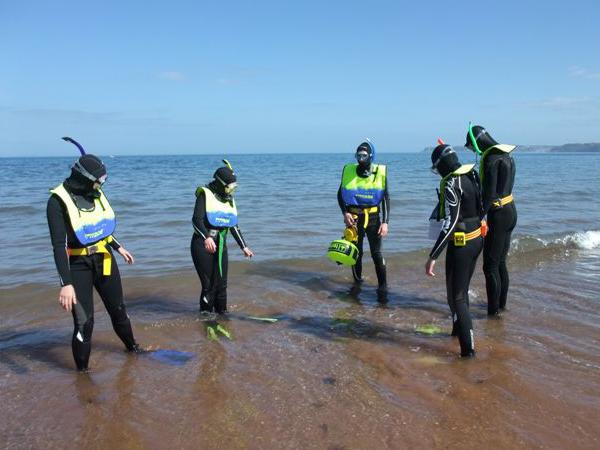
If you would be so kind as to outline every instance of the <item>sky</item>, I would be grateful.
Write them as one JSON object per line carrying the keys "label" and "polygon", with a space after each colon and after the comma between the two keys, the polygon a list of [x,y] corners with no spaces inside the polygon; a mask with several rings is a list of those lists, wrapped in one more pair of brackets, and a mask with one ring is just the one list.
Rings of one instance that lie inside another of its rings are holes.
{"label": "sky", "polygon": [[365,137],[371,138],[380,152],[420,151],[441,137],[450,144],[463,144],[469,120],[485,126],[498,141],[517,144],[561,144],[571,142],[600,142],[600,38],[598,34],[599,1],[416,1],[198,1],[24,1],[0,0],[0,156],[47,156],[72,155],[75,149],[59,139],[66,135],[76,138],[93,154],[273,153],[290,152],[352,152]]}

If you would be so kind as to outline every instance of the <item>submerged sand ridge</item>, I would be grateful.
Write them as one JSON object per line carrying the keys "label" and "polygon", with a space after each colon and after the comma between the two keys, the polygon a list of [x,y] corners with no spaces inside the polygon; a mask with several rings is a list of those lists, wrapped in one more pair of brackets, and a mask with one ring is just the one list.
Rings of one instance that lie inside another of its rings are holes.
{"label": "submerged sand ridge", "polygon": [[[224,323],[233,338],[209,341],[197,311],[198,282],[191,272],[157,278],[125,278],[126,298],[138,341],[154,349],[176,350],[190,357],[183,361],[153,358],[152,354],[133,356],[124,353],[98,301],[90,375],[75,374],[70,351],[71,318],[54,304],[55,287],[33,285],[2,291],[2,329],[0,333],[0,382],[3,406],[0,415],[0,438],[5,448],[274,448],[359,449],[382,448],[598,448],[599,440],[600,349],[597,304],[599,289],[594,277],[600,265],[597,255],[588,252],[533,265],[514,260],[509,311],[501,321],[486,319],[484,279],[478,271],[470,292],[477,352],[476,360],[459,360],[457,342],[449,337],[450,323],[442,272],[434,281],[422,275],[422,255],[415,253],[413,258],[394,256],[388,258],[392,281],[389,305],[381,308],[375,300],[375,288],[368,279],[361,291],[350,291],[350,274],[323,261],[295,260],[234,265],[230,278],[231,319]],[[442,330],[432,334],[417,333],[417,325],[433,324]],[[274,323],[255,321],[247,316],[265,316],[279,319]]]}

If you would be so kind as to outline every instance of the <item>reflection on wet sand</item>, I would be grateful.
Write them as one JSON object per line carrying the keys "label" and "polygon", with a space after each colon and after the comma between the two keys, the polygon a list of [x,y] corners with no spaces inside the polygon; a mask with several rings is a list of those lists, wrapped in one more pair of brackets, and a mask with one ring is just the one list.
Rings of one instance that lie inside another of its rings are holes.
{"label": "reflection on wet sand", "polygon": [[[450,321],[443,279],[433,282],[422,277],[420,268],[389,257],[389,267],[402,267],[402,277],[391,287],[388,305],[378,305],[370,276],[360,289],[353,288],[349,274],[336,268],[316,272],[307,262],[269,263],[246,270],[234,266],[230,291],[231,319],[222,322],[232,339],[220,333],[215,341],[207,338],[206,323],[197,315],[197,279],[183,276],[127,280],[128,307],[139,340],[157,354],[133,355],[124,353],[104,312],[98,307],[90,375],[73,373],[70,351],[71,320],[47,302],[47,295],[41,289],[4,291],[3,311],[12,322],[0,332],[0,359],[3,408],[0,413],[0,436],[8,447],[108,448],[312,448],[341,449],[370,448],[597,448],[600,435],[597,427],[600,360],[597,305],[598,285],[591,274],[598,270],[598,258],[569,260],[545,267],[545,272],[516,265],[508,313],[500,320],[486,320],[483,277],[476,279],[470,293],[478,357],[471,361],[458,359],[457,342],[449,336]],[[253,317],[278,318],[275,322],[256,321]]]}

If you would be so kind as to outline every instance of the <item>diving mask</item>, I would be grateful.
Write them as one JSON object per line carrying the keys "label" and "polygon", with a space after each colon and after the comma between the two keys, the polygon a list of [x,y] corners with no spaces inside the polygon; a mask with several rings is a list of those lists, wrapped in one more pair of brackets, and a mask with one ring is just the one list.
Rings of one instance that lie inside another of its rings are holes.
{"label": "diving mask", "polygon": [[231,195],[237,188],[237,182],[234,182],[229,184],[224,187],[224,191],[227,195]]}
{"label": "diving mask", "polygon": [[357,151],[355,156],[358,163],[365,163],[369,162],[370,156],[368,152],[362,150],[358,152]]}

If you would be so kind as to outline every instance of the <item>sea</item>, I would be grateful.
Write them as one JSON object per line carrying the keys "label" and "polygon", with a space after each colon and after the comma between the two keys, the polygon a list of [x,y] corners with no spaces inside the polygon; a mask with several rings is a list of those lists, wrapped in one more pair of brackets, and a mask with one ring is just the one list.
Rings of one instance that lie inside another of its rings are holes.
{"label": "sea", "polygon": [[[499,319],[487,319],[485,282],[479,262],[470,290],[477,356],[468,362],[459,358],[445,297],[443,262],[437,265],[435,278],[426,277],[424,267],[430,247],[428,218],[435,205],[439,177],[431,173],[429,153],[379,153],[377,162],[388,166],[388,186],[391,200],[389,234],[383,241],[390,291],[388,305],[376,302],[376,280],[369,254],[365,251],[366,282],[354,288],[349,270],[326,259],[327,245],[342,235],[344,226],[336,195],[344,164],[352,162],[353,153],[133,156],[100,155],[109,170],[104,190],[117,216],[116,238],[136,257],[131,267],[119,259],[126,303],[137,339],[149,352],[136,356],[124,353],[98,298],[90,374],[75,373],[70,349],[72,318],[58,306],[59,281],[53,259],[46,218],[48,191],[66,178],[76,157],[0,158],[0,401],[0,447],[5,448],[291,448],[355,449],[386,448],[600,448],[600,201],[600,155],[589,153],[531,153],[513,152],[518,169],[514,191],[518,217],[508,261],[511,280],[507,309]],[[240,228],[256,257],[246,260],[233,239],[229,239],[230,268],[228,290],[230,339],[223,335],[216,341],[207,338],[205,320],[198,315],[199,282],[189,255],[196,187],[207,184],[224,157],[231,162],[239,180],[236,195]],[[462,163],[476,163],[472,153],[460,152]]]}

